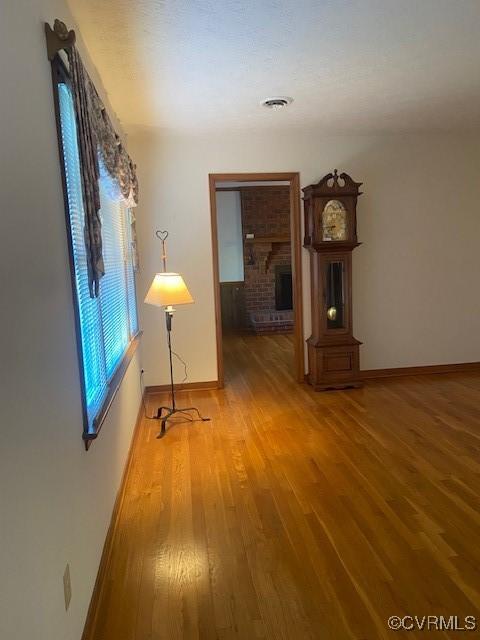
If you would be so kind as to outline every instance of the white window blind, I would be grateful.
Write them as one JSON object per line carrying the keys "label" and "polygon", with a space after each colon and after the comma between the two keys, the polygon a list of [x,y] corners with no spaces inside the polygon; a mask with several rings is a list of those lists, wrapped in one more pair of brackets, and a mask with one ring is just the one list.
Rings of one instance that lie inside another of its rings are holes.
{"label": "white window blind", "polygon": [[89,430],[95,430],[95,420],[108,394],[110,381],[122,359],[131,340],[138,331],[130,215],[130,210],[125,206],[117,186],[104,170],[101,171],[100,188],[103,252],[105,267],[105,275],[100,281],[100,294],[98,298],[90,299],[88,283],[87,260],[84,239],[84,213],[74,107],[70,87],[61,82],[58,86],[61,129],[72,249],[81,344],[84,396]]}

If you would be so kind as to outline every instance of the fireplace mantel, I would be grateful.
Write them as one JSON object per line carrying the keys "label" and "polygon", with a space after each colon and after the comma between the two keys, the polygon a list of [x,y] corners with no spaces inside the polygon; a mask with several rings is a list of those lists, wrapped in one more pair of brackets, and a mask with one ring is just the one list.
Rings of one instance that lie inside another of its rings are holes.
{"label": "fireplace mantel", "polygon": [[264,268],[265,274],[268,270],[274,247],[274,245],[287,243],[290,244],[290,236],[258,236],[253,238],[246,238],[244,243],[257,245],[257,249],[256,253],[259,254],[257,258]]}

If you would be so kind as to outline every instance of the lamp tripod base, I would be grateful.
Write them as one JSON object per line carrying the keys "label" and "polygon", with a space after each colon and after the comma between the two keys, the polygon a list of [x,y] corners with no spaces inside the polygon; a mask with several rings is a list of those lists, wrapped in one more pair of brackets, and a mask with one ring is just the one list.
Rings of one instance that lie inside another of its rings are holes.
{"label": "lamp tripod base", "polygon": [[[166,423],[173,415],[178,414],[182,414],[188,417],[191,422],[192,422],[198,419],[200,421],[208,421],[212,420],[208,417],[204,417],[200,414],[199,410],[195,407],[181,408],[162,406],[158,408],[156,418],[157,419],[161,420],[161,427],[160,431],[157,436],[157,440],[161,438],[165,435],[166,431]],[[199,418],[193,418],[189,412],[196,412]]]}

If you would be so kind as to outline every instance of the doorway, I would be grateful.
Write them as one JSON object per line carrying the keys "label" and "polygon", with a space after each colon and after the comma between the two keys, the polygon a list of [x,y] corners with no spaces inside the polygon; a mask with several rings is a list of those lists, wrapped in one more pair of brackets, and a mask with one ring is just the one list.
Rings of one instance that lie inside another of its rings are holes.
{"label": "doorway", "polygon": [[[209,175],[216,327],[218,385],[224,387],[224,370],[223,341],[224,333],[245,331],[252,334],[291,333],[293,352],[293,378],[299,382],[304,381],[304,355],[301,260],[300,184],[298,173],[234,173]],[[277,214],[280,209],[285,210],[278,198],[285,200],[289,219],[282,218]],[[278,200],[272,208],[268,206],[269,191]],[[220,209],[228,218],[228,224],[219,219]],[[222,194],[223,203],[220,208],[216,199]]]}

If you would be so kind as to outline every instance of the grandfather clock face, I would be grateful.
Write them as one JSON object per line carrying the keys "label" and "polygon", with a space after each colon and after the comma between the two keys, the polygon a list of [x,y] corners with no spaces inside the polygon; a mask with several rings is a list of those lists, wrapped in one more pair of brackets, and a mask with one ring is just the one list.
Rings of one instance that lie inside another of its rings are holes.
{"label": "grandfather clock face", "polygon": [[338,200],[329,200],[324,207],[322,214],[322,241],[343,241],[347,240],[347,212],[343,204]]}

